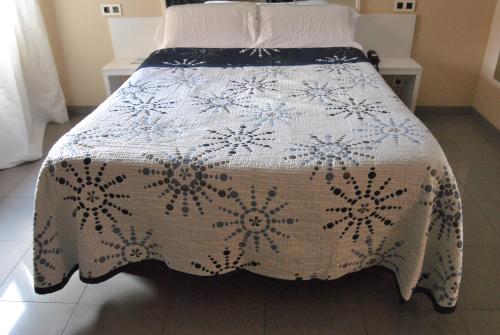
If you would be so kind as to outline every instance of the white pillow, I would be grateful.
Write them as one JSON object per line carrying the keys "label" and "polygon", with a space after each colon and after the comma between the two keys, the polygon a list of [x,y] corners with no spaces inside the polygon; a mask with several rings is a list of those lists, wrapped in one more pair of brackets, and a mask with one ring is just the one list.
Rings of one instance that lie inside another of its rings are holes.
{"label": "white pillow", "polygon": [[354,37],[359,14],[353,9],[346,6],[317,4],[319,5],[310,4],[306,6],[288,5],[275,6],[271,5],[262,4],[258,6],[260,21],[260,33],[258,38],[256,47],[261,48],[301,48],[324,47],[347,46],[355,46]]}
{"label": "white pillow", "polygon": [[256,43],[258,22],[257,13],[257,6],[253,3],[213,3],[208,6],[204,4],[195,4],[169,7],[166,11],[163,29],[163,41],[161,44],[161,48],[190,47],[221,48],[246,48],[251,47]]}

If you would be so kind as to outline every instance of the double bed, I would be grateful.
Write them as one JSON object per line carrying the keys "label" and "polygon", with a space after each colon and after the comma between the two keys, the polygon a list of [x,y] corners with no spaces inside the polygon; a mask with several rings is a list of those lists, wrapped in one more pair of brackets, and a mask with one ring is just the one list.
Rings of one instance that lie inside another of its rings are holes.
{"label": "double bed", "polygon": [[219,275],[240,269],[271,277],[289,280],[332,279],[372,266],[382,266],[394,272],[403,299],[408,300],[416,289],[428,292],[438,310],[449,311],[456,306],[460,282],[463,243],[461,200],[456,181],[444,154],[434,137],[390,89],[360,49],[354,46],[313,48],[165,48],[154,52],[128,81],[96,110],[56,143],[43,164],[37,187],[35,223],[35,290],[43,295],[61,289],[77,269],[82,281],[94,283],[105,280],[129,264],[147,260],[163,261],[172,269],[196,275]]}

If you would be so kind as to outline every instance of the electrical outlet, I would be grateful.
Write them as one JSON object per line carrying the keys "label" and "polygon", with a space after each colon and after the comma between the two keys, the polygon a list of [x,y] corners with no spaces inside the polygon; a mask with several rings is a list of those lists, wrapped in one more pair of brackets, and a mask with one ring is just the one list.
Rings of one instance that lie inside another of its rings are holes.
{"label": "electrical outlet", "polygon": [[403,78],[399,76],[394,76],[392,80],[392,85],[390,85],[394,88],[399,88],[403,86],[404,84],[404,80]]}
{"label": "electrical outlet", "polygon": [[121,16],[122,14],[122,9],[121,4],[102,4],[101,7],[101,14],[104,16]]}
{"label": "electrical outlet", "polygon": [[414,12],[416,7],[416,0],[396,0],[394,3],[394,11],[403,12]]}

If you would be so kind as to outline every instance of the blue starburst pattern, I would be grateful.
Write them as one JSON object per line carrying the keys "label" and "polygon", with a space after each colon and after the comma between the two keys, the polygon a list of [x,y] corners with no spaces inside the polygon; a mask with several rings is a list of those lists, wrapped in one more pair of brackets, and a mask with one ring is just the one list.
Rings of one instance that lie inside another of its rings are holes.
{"label": "blue starburst pattern", "polygon": [[269,143],[275,140],[275,138],[269,137],[275,133],[271,131],[261,131],[257,128],[248,130],[246,126],[242,125],[238,130],[226,129],[226,131],[222,131],[210,130],[211,136],[204,139],[205,143],[202,144],[202,147],[206,148],[204,154],[207,154],[223,150],[227,150],[227,153],[231,156],[236,155],[241,149],[251,154],[255,148],[271,148]]}
{"label": "blue starburst pattern", "polygon": [[359,65],[356,63],[349,63],[358,59],[358,57],[352,57],[344,56],[340,57],[336,55],[332,57],[326,57],[316,60],[321,63],[330,64],[327,66],[321,65],[316,67],[316,71],[321,73],[330,74],[334,74],[339,76],[344,75],[352,75],[353,72],[360,71]]}
{"label": "blue starburst pattern", "polygon": [[162,64],[166,65],[170,72],[175,74],[175,73],[191,71],[197,71],[196,67],[197,67],[206,63],[205,61],[191,60],[187,60],[189,59],[185,58],[181,60],[164,61]]}
{"label": "blue starburst pattern", "polygon": [[179,89],[184,88],[192,89],[203,85],[209,82],[202,76],[202,75],[187,71],[179,71],[167,76],[163,77],[163,84],[168,87],[172,88],[175,90]]}
{"label": "blue starburst pattern", "polygon": [[312,180],[322,168],[326,169],[325,174],[325,179],[329,185],[334,180],[334,175],[333,171],[335,166],[344,166],[348,164],[359,166],[359,159],[372,159],[375,157],[366,152],[372,150],[367,141],[355,142],[351,142],[345,141],[345,135],[335,140],[331,135],[325,135],[324,140],[315,135],[311,135],[312,142],[306,143],[294,143],[292,148],[289,149],[290,155],[284,160],[294,160],[299,161],[302,166],[309,166],[313,164],[314,168],[310,179]]}
{"label": "blue starburst pattern", "polygon": [[273,48],[248,48],[240,50],[241,55],[242,54],[248,54],[250,57],[255,56],[261,58],[265,55],[270,56],[274,53],[279,53],[280,51],[279,49]]}
{"label": "blue starburst pattern", "polygon": [[371,102],[366,99],[362,99],[360,100],[352,97],[340,96],[340,99],[336,98],[327,108],[327,111],[333,112],[327,115],[329,116],[336,117],[342,116],[346,119],[352,116],[356,116],[360,120],[364,120],[367,116],[373,119],[377,119],[381,114],[385,114],[389,113],[386,106],[381,102]]}
{"label": "blue starburst pattern", "polygon": [[[393,226],[395,223],[391,217],[391,213],[402,210],[401,206],[391,204],[391,202],[401,197],[407,192],[407,188],[401,188],[392,192],[388,190],[392,179],[388,178],[383,181],[377,181],[378,176],[375,168],[371,168],[367,175],[367,182],[364,187],[360,186],[356,177],[346,170],[344,172],[342,176],[345,186],[333,185],[330,190],[333,196],[344,201],[346,205],[332,208],[327,208],[325,212],[334,214],[335,218],[322,227],[326,230],[333,229],[340,227],[344,227],[339,237],[343,238],[348,232],[352,232],[352,241],[357,242],[360,237],[360,231],[362,227],[366,227],[370,236],[374,234],[374,225],[379,222],[385,226]],[[352,191],[348,191],[349,187]]]}
{"label": "blue starburst pattern", "polygon": [[159,143],[163,141],[170,141],[188,134],[189,127],[187,124],[174,120],[166,120],[165,118],[157,117],[144,117],[131,124],[121,126],[128,130],[121,133],[123,134],[117,136],[113,141],[121,141],[125,140],[131,143],[139,142],[140,143],[146,142],[147,143]]}
{"label": "blue starburst pattern", "polygon": [[153,162],[155,167],[146,167],[139,170],[143,175],[151,177],[154,181],[143,187],[146,189],[159,190],[158,198],[167,198],[168,201],[165,207],[165,214],[170,215],[176,208],[180,209],[183,216],[188,216],[193,207],[197,209],[200,215],[204,215],[203,202],[212,203],[212,194],[222,197],[226,197],[226,191],[223,189],[218,189],[213,183],[218,181],[223,183],[231,179],[228,175],[223,173],[219,174],[211,173],[212,169],[225,165],[227,162],[221,162],[209,163],[199,155],[196,155],[192,152],[186,154],[182,154],[177,150],[175,154],[160,158],[154,156],[146,153],[145,158]]}
{"label": "blue starburst pattern", "polygon": [[116,104],[111,112],[118,112],[133,118],[137,117],[165,115],[169,113],[169,110],[173,108],[177,105],[177,101],[159,98],[154,95],[141,96],[143,95],[129,95],[127,99],[121,100],[120,103]]}
{"label": "blue starburst pattern", "polygon": [[258,127],[269,126],[273,128],[279,124],[283,124],[290,125],[294,121],[300,118],[303,114],[303,113],[291,108],[287,107],[286,103],[282,102],[274,103],[270,103],[268,102],[264,104],[251,109],[247,111],[241,115],[242,119],[247,122],[252,122]]}
{"label": "blue starburst pattern", "polygon": [[270,66],[268,67],[261,67],[257,68],[256,72],[265,76],[269,78],[284,79],[292,79],[296,71],[296,69],[292,67],[276,66]]}
{"label": "blue starburst pattern", "polygon": [[48,170],[51,176],[63,187],[71,192],[69,195],[63,197],[63,200],[71,202],[75,205],[71,216],[80,219],[80,229],[83,229],[88,223],[92,222],[96,231],[102,233],[104,220],[108,220],[117,223],[115,215],[132,216],[130,211],[120,204],[123,200],[131,198],[126,194],[113,192],[112,190],[125,182],[127,178],[124,174],[115,176],[107,181],[105,179],[106,163],[102,163],[98,169],[97,174],[92,171],[92,161],[90,157],[82,159],[83,167],[78,164],[62,161],[57,167],[54,165],[49,165]]}
{"label": "blue starburst pattern", "polygon": [[129,232],[125,232],[123,227],[116,225],[112,225],[112,234],[118,239],[113,241],[105,240],[101,240],[102,249],[108,249],[109,253],[95,258],[94,262],[99,264],[112,263],[112,270],[128,264],[151,259],[162,259],[161,255],[157,252],[159,246],[152,241],[153,231],[148,229],[142,236],[137,234],[136,228],[130,225]]}
{"label": "blue starburst pattern", "polygon": [[137,95],[148,96],[155,95],[164,89],[169,87],[169,85],[162,81],[147,81],[139,80],[137,81],[128,81],[123,87],[119,88],[116,94],[122,99],[128,100],[129,99],[134,99]]}
{"label": "blue starburst pattern", "polygon": [[205,96],[193,96],[194,104],[201,107],[200,113],[209,113],[213,114],[224,113],[231,114],[235,109],[240,108],[247,108],[251,107],[247,102],[247,97],[239,97],[229,93],[230,92],[225,92],[218,94],[211,92]]}
{"label": "blue starburst pattern", "polygon": [[277,195],[277,188],[274,187],[269,190],[262,204],[259,205],[254,185],[251,188],[251,200],[249,204],[244,201],[236,191],[230,191],[229,198],[233,198],[239,209],[232,209],[224,207],[219,207],[220,210],[229,215],[234,219],[227,221],[218,221],[213,227],[219,229],[232,229],[232,232],[227,236],[226,241],[236,238],[241,238],[239,245],[240,249],[243,250],[252,243],[256,252],[259,252],[262,243],[266,243],[273,252],[278,253],[279,249],[278,244],[273,238],[289,239],[289,236],[280,230],[280,226],[293,225],[298,221],[291,217],[281,217],[279,213],[289,206],[287,202],[282,203],[278,205],[272,205]]}
{"label": "blue starburst pattern", "polygon": [[65,149],[73,152],[75,148],[78,148],[86,150],[92,149],[96,147],[101,147],[109,144],[116,141],[120,141],[124,135],[123,131],[116,129],[114,131],[110,131],[109,128],[95,127],[87,128],[77,132],[72,131],[66,135]]}
{"label": "blue starburst pattern", "polygon": [[255,262],[240,263],[244,254],[244,250],[240,250],[237,254],[232,253],[227,246],[222,253],[222,257],[218,257],[210,255],[207,256],[211,264],[206,265],[196,262],[192,262],[193,267],[201,272],[214,276],[218,275],[235,270],[259,266],[261,263]]}
{"label": "blue starburst pattern", "polygon": [[369,89],[378,89],[382,87],[385,83],[379,73],[371,73],[367,74],[362,71],[353,71],[347,76],[338,76],[333,78],[337,83],[341,89],[345,89],[360,88],[364,90]]}
{"label": "blue starburst pattern", "polygon": [[357,271],[366,268],[377,265],[381,265],[392,270],[399,278],[400,271],[399,264],[404,261],[405,257],[398,253],[398,251],[403,245],[405,241],[398,241],[391,247],[386,248],[385,244],[387,239],[385,236],[376,248],[372,237],[368,236],[365,241],[367,249],[366,252],[354,249],[352,249],[352,253],[357,257],[356,261],[340,264],[339,267],[344,269],[349,268],[353,271]]}
{"label": "blue starburst pattern", "polygon": [[312,81],[310,82],[304,81],[303,84],[304,87],[295,91],[290,97],[297,98],[301,98],[308,102],[319,102],[324,103],[333,102],[335,97],[338,93],[336,88],[330,86],[328,82],[322,84],[316,81]]}
{"label": "blue starburst pattern", "polygon": [[357,132],[364,134],[360,138],[369,138],[371,142],[378,143],[383,143],[388,140],[392,140],[395,145],[399,145],[403,141],[407,141],[414,144],[420,144],[422,139],[424,139],[429,132],[423,127],[414,123],[409,118],[397,121],[395,121],[392,117],[385,121],[377,119],[373,119],[372,122],[366,124],[364,128],[357,129]]}
{"label": "blue starburst pattern", "polygon": [[[47,280],[47,272],[56,272],[56,267],[50,259],[62,253],[62,251],[57,242],[58,234],[52,227],[52,218],[49,218],[44,225],[35,232],[33,245],[34,251],[34,256],[33,260],[34,268],[34,275],[37,285],[44,286],[50,286],[54,284]],[[34,215],[35,227],[39,227],[37,224],[37,214]]]}
{"label": "blue starburst pattern", "polygon": [[341,57],[337,55],[333,55],[335,56],[327,56],[322,58],[318,58],[316,61],[323,63],[332,64],[344,63],[351,62],[358,60],[358,57],[350,57],[346,55],[345,55]]}
{"label": "blue starburst pattern", "polygon": [[248,78],[243,78],[240,80],[232,80],[230,81],[228,90],[233,93],[238,94],[245,94],[254,95],[258,93],[264,93],[268,91],[277,91],[276,85],[278,80],[267,79],[266,77],[261,77],[253,76]]}
{"label": "blue starburst pattern", "polygon": [[451,307],[455,305],[458,298],[458,294],[462,275],[462,267],[455,265],[449,252],[447,252],[446,260],[440,252],[436,252],[436,256],[440,266],[435,266],[429,271],[424,273],[421,277],[417,286],[423,284],[427,287],[429,285],[437,301],[441,305],[445,305]]}
{"label": "blue starburst pattern", "polygon": [[438,240],[441,240],[445,235],[448,242],[453,238],[456,240],[457,249],[462,250],[463,245],[462,236],[462,207],[460,194],[457,185],[456,181],[452,174],[444,167],[442,172],[438,174],[438,170],[428,166],[427,170],[430,175],[429,181],[420,186],[429,196],[429,200],[421,202],[421,205],[432,207],[432,215],[431,222],[429,226],[429,233],[436,231]]}

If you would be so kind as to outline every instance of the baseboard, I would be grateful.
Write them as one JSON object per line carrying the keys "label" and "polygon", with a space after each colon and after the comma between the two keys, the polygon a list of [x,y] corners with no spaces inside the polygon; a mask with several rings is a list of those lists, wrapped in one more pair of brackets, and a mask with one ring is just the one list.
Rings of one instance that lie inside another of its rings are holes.
{"label": "baseboard", "polygon": [[479,123],[485,127],[486,131],[490,132],[494,136],[500,136],[500,129],[498,129],[473,107],[471,106],[417,106],[416,111],[416,115],[432,115],[441,114],[470,115],[474,117]]}
{"label": "baseboard", "polygon": [[67,106],[68,113],[70,116],[73,115],[87,115],[93,112],[97,107],[95,106]]}
{"label": "baseboard", "polygon": [[469,106],[417,106],[416,109],[416,114],[469,114],[472,112],[473,108]]}
{"label": "baseboard", "polygon": [[500,129],[497,128],[488,120],[480,113],[473,107],[471,107],[472,113],[472,114],[487,130],[489,132],[500,138]]}

